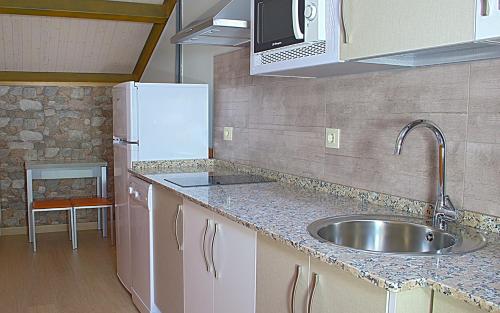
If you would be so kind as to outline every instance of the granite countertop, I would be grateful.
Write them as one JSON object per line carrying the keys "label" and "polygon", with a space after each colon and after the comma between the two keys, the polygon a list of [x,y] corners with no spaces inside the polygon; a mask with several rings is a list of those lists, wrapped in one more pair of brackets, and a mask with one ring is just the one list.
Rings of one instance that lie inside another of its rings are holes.
{"label": "granite countertop", "polygon": [[150,182],[162,185],[183,197],[239,223],[331,264],[338,266],[358,277],[389,291],[397,292],[427,286],[452,297],[477,306],[488,312],[500,312],[500,235],[491,233],[487,234],[488,246],[478,251],[463,255],[433,256],[411,256],[389,255],[365,252],[321,242],[313,238],[306,229],[309,224],[318,219],[333,216],[353,214],[370,214],[409,215],[390,208],[379,206],[355,199],[347,198],[324,192],[309,190],[295,185],[277,182],[242,185],[233,185],[183,188],[165,181],[172,173],[215,171],[219,174],[230,173],[229,169],[221,168],[182,167],[131,170],[131,173]]}

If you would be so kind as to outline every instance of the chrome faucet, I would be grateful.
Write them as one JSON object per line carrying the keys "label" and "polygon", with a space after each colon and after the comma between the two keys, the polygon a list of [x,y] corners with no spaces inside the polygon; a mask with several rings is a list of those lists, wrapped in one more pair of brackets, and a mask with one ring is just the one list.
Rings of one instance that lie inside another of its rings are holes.
{"label": "chrome faucet", "polygon": [[404,127],[399,134],[396,143],[394,154],[400,156],[403,144],[407,136],[413,129],[422,127],[430,129],[434,134],[438,142],[438,180],[437,197],[433,213],[433,226],[440,229],[446,229],[447,225],[447,222],[458,220],[458,213],[446,192],[446,142],[445,137],[441,129],[436,124],[431,121],[425,120],[415,120]]}

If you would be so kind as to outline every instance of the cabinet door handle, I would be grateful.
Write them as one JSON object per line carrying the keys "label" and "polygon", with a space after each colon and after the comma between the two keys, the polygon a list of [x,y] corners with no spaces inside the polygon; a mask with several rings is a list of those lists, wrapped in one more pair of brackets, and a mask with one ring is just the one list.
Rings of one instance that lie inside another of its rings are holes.
{"label": "cabinet door handle", "polygon": [[489,4],[489,0],[481,0],[481,16],[489,16],[490,9]]}
{"label": "cabinet door handle", "polygon": [[210,267],[208,258],[206,252],[206,237],[210,224],[210,220],[208,219],[206,219],[206,226],[204,232],[202,244],[203,254],[204,259],[207,270],[207,272],[210,272]]}
{"label": "cabinet door handle", "polygon": [[216,223],[215,222],[213,237],[212,235],[211,250],[211,258],[212,264],[214,271],[214,276],[216,279],[219,278],[220,275],[217,270],[216,263],[215,265],[214,249],[216,238],[218,231],[219,225]]}
{"label": "cabinet door handle", "polygon": [[317,273],[313,273],[312,276],[311,285],[311,289],[308,301],[307,309],[307,313],[312,313],[312,307],[315,293],[317,285],[319,280],[319,276]]}
{"label": "cabinet door handle", "polygon": [[290,301],[290,311],[291,313],[295,313],[295,300],[296,290],[298,282],[299,276],[300,278],[301,267],[300,265],[296,265],[295,269],[294,280],[291,292]]}
{"label": "cabinet door handle", "polygon": [[345,44],[349,43],[347,30],[346,27],[345,21],[345,17],[344,10],[345,12],[344,4],[344,0],[340,0],[340,13],[341,29],[343,33],[343,43]]}
{"label": "cabinet door handle", "polygon": [[180,251],[184,250],[183,249],[182,243],[180,242],[178,234],[178,222],[179,216],[182,210],[182,205],[179,204],[177,207],[177,211],[175,221],[175,237],[179,252]]}

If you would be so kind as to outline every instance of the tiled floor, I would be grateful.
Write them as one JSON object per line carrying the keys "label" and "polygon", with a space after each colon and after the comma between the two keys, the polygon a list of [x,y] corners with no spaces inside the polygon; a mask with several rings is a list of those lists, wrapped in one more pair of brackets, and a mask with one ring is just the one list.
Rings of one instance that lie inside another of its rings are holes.
{"label": "tiled floor", "polygon": [[79,236],[79,250],[72,251],[70,242],[65,232],[43,234],[37,235],[38,246],[38,252],[34,255],[26,236],[10,236],[0,237],[0,312],[11,313],[114,313],[137,313],[129,294],[122,286],[116,276],[116,260],[114,247],[111,246],[109,239],[100,238],[97,231],[80,231]]}

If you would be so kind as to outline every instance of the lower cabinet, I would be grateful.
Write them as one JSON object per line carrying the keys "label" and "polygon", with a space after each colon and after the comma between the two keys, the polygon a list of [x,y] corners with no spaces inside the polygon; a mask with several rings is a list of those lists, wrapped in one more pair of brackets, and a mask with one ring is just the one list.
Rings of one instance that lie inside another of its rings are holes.
{"label": "lower cabinet", "polygon": [[130,181],[131,194],[129,203],[130,207],[131,269],[131,292],[133,302],[141,313],[147,313],[151,312],[152,296],[152,282],[154,275],[152,260],[153,251],[151,234],[152,226],[151,184],[131,176]]}
{"label": "lower cabinet", "polygon": [[305,254],[297,252],[296,249],[280,244],[269,238],[259,235],[257,247],[257,282],[256,313],[263,313],[269,312],[280,313],[305,313],[306,309],[308,292],[309,263],[309,257]]}
{"label": "lower cabinet", "polygon": [[429,289],[416,289],[409,291],[389,294],[386,290],[354,277],[350,274],[300,252],[277,242],[264,236],[259,235],[257,249],[257,284],[256,313],[359,313],[431,313],[431,294]]}
{"label": "lower cabinet", "polygon": [[256,249],[256,232],[249,229],[225,218],[189,201],[184,201],[183,211],[184,227],[184,313],[255,313]]}
{"label": "lower cabinet", "polygon": [[482,313],[486,312],[477,307],[467,303],[459,301],[450,297],[437,292],[435,292],[433,300],[433,313],[451,313],[449,312],[458,313]]}
{"label": "lower cabinet", "polygon": [[183,199],[172,192],[159,185],[153,185],[153,207],[155,208],[153,216],[154,234],[153,232],[154,250],[154,267],[155,271],[154,288],[154,302],[156,309],[159,313],[184,313],[183,276],[183,226],[182,219],[183,215],[182,207]]}

